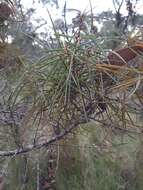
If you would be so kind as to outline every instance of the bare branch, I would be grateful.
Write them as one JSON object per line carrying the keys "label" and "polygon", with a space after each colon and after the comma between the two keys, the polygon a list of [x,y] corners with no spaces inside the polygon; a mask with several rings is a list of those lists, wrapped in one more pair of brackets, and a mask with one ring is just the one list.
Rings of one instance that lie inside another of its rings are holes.
{"label": "bare branch", "polygon": [[[113,4],[115,9],[115,11],[119,13],[124,1],[125,0],[121,0],[120,4],[119,1],[115,0],[113,0]],[[116,7],[118,6],[118,8]],[[117,6],[116,5],[117,3]]]}
{"label": "bare branch", "polygon": [[77,122],[71,125],[71,127],[67,129],[62,133],[58,135],[55,136],[49,140],[43,143],[36,144],[30,145],[26,146],[28,147],[13,150],[5,151],[0,151],[0,157],[6,156],[6,157],[10,156],[14,156],[30,152],[31,151],[43,148],[48,146],[55,142],[56,142],[62,139],[70,133],[75,129],[77,129],[81,123],[82,124],[87,123],[87,120],[83,119],[81,120],[83,121]]}

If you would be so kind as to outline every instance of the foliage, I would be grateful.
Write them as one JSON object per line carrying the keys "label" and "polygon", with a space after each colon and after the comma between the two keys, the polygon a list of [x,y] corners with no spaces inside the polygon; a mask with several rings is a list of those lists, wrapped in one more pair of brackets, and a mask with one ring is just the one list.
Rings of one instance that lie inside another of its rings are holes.
{"label": "foliage", "polygon": [[[90,15],[79,11],[77,16],[72,21],[72,26],[68,26],[65,20],[60,23],[56,24],[49,13],[54,32],[53,36],[49,39],[49,50],[45,49],[38,40],[39,39],[33,31],[33,27],[30,22],[25,22],[22,29],[23,33],[19,32],[15,36],[13,27],[8,19],[6,29],[13,41],[9,44],[5,34],[1,41],[0,57],[3,61],[2,70],[2,93],[0,109],[1,114],[0,119],[1,124],[0,133],[1,149],[0,153],[2,166],[2,174],[9,178],[10,183],[7,181],[7,188],[19,189],[46,188],[50,183],[48,177],[56,174],[57,180],[59,185],[59,189],[95,189],[125,189],[126,185],[125,177],[121,176],[121,166],[120,157],[114,147],[115,141],[122,141],[125,135],[126,140],[137,137],[142,135],[142,123],[139,122],[142,115],[142,95],[141,97],[143,74],[142,65],[138,64],[136,68],[127,62],[124,66],[108,64],[107,55],[111,49],[115,47],[119,44],[123,47],[130,42],[130,44],[142,39],[142,31],[139,31],[137,36],[133,38],[129,37],[126,39],[114,20],[115,15],[111,12],[112,19],[101,21],[104,25],[99,33],[94,23],[92,10]],[[90,132],[90,122],[103,129],[96,138],[93,128]],[[30,61],[23,58],[22,54],[26,49],[28,45],[32,57]],[[55,156],[54,167],[56,168],[53,175],[53,167],[49,172],[49,167],[51,159],[51,155]],[[38,51],[41,50],[44,54],[37,53],[34,60],[32,55],[33,49]],[[83,145],[87,142],[92,147],[85,150]],[[142,176],[137,166],[136,176]],[[142,54],[137,53],[137,57],[142,61]],[[139,188],[142,185],[138,181],[135,186]],[[79,150],[72,147],[75,142]],[[132,153],[126,148],[127,156]],[[110,149],[115,152],[108,155]],[[35,39],[40,43],[34,45]],[[135,141],[133,148],[139,142]],[[133,156],[132,163],[136,163]],[[110,28],[113,21],[114,27]],[[64,180],[65,175],[68,182]],[[21,47],[26,47],[24,51]],[[26,32],[27,36],[22,34]],[[127,182],[131,182],[130,178]],[[32,14],[32,11],[27,15]]]}

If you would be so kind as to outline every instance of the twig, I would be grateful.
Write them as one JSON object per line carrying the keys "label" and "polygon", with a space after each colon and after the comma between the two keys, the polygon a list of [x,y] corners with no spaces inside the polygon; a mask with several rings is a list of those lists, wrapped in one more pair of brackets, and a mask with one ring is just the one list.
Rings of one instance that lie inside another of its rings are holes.
{"label": "twig", "polygon": [[21,155],[22,154],[27,153],[34,150],[40,149],[44,147],[46,147],[52,144],[53,143],[58,141],[62,139],[66,136],[73,131],[73,129],[79,128],[77,127],[81,124],[87,123],[88,122],[84,119],[81,120],[83,121],[77,122],[71,125],[71,127],[67,129],[62,133],[58,135],[55,136],[49,140],[43,143],[36,144],[30,145],[26,146],[28,147],[13,150],[5,151],[0,151],[0,157],[5,156]]}

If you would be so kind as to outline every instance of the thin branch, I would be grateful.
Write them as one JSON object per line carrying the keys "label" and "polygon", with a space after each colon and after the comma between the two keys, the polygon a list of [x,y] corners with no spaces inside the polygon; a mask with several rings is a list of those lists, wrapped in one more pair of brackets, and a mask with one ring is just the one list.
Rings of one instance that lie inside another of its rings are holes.
{"label": "thin branch", "polygon": [[83,119],[81,120],[83,121],[77,122],[71,125],[71,127],[67,129],[62,133],[58,135],[55,136],[49,140],[43,143],[36,144],[30,145],[26,146],[28,147],[13,150],[5,151],[0,151],[0,157],[9,156],[14,156],[19,155],[30,152],[31,151],[43,148],[48,146],[55,142],[56,142],[62,139],[66,136],[74,130],[72,129],[74,129],[78,128],[80,124],[88,123],[87,122],[87,120]]}
{"label": "thin branch", "polygon": [[[113,3],[115,11],[119,13],[124,1],[125,0],[123,0],[119,3],[117,0],[113,0]],[[118,7],[117,9],[116,5],[117,3]]]}

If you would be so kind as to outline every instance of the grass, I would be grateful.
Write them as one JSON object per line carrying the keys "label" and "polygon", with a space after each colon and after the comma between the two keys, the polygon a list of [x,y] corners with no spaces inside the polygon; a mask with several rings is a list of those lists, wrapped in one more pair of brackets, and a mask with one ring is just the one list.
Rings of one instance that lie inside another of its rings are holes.
{"label": "grass", "polygon": [[[126,188],[126,183],[132,184],[129,178],[126,182],[126,178],[122,174],[126,169],[130,171],[130,169],[134,166],[135,162],[135,155],[136,155],[135,151],[138,145],[137,139],[130,139],[132,138],[124,135],[124,143],[121,144],[120,135],[110,134],[105,140],[105,134],[104,129],[98,128],[97,124],[92,124],[87,127],[90,127],[90,131],[84,130],[86,131],[81,131],[77,138],[74,137],[62,146],[61,145],[61,149],[59,167],[57,174],[57,188],[60,190],[65,190],[63,189],[71,190],[75,189],[79,190],[82,189],[91,190],[95,189],[100,190],[108,190],[113,189],[113,190],[117,189],[118,190]],[[135,190],[136,188],[132,186],[133,189]],[[111,138],[113,140],[110,142]]]}

